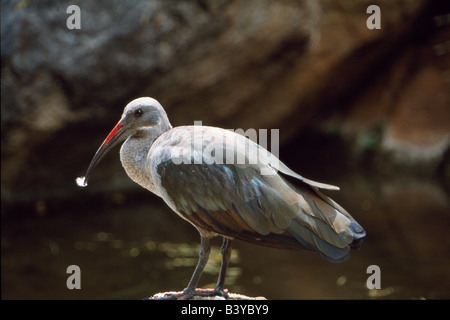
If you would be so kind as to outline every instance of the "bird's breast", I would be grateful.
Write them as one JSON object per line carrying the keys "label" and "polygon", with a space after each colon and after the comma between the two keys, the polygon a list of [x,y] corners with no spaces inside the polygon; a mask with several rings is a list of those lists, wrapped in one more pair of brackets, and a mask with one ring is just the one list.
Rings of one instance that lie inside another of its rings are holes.
{"label": "bird's breast", "polygon": [[128,138],[124,143],[121,148],[120,153],[120,159],[123,167],[128,176],[135,182],[141,186],[156,194],[157,194],[154,184],[151,177],[148,158],[148,154],[151,144],[150,146],[146,146],[143,141],[136,139]]}

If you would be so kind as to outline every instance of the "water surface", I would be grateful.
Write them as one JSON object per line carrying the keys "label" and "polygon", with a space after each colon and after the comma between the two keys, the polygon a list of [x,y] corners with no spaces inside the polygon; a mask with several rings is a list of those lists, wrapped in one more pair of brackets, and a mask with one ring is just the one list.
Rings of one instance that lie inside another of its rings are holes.
{"label": "water surface", "polygon": [[[197,262],[199,236],[194,228],[168,209],[164,202],[143,190],[135,194],[113,193],[100,197],[92,203],[81,201],[51,208],[44,202],[38,202],[26,212],[8,213],[2,215],[2,234],[1,285],[3,299],[140,299],[162,291],[181,290],[186,286]],[[236,241],[225,287],[231,291],[252,296],[263,296],[274,299],[450,299],[450,239],[448,232],[450,225],[449,196],[439,182],[431,179],[396,178],[380,179],[355,174],[327,182],[339,185],[342,191],[326,193],[348,210],[367,230],[367,237],[359,250],[353,252],[350,259],[340,264],[330,263],[316,254],[308,252],[272,249]],[[215,283],[220,263],[219,249],[221,242],[218,238],[214,243],[210,261],[200,282],[200,287],[212,287]],[[66,286],[67,275],[66,270],[69,265],[78,265],[81,270],[81,290],[69,290]],[[371,265],[379,265],[381,273],[381,290],[367,289],[366,282],[368,277],[367,268]]]}

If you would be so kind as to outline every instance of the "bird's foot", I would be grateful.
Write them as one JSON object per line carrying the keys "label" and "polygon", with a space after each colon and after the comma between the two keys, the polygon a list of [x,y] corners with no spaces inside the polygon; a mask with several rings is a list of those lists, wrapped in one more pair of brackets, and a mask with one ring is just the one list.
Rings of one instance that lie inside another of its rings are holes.
{"label": "bird's foot", "polygon": [[162,295],[158,294],[148,299],[155,300],[187,300],[191,299],[196,296],[205,297],[221,296],[225,298],[228,296],[228,290],[220,288],[210,289],[201,289],[201,288],[193,290],[188,290],[187,288],[181,292],[169,292]]}
{"label": "bird's foot", "polygon": [[154,295],[147,299],[150,300],[187,300],[191,298],[192,298],[195,293],[196,292],[186,290],[179,292],[175,292],[159,293]]}
{"label": "bird's foot", "polygon": [[199,296],[209,297],[216,296],[221,296],[225,298],[229,297],[228,296],[228,291],[227,289],[217,288],[217,287],[214,289],[196,289],[194,295]]}

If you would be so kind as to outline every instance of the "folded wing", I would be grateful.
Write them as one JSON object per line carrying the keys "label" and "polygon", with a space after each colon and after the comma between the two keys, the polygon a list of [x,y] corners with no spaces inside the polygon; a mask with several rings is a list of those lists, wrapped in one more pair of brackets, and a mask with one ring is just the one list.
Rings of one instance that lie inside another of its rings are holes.
{"label": "folded wing", "polygon": [[[191,150],[192,141],[186,141],[178,136],[176,144],[162,141],[157,143],[165,148],[154,148],[153,153],[159,160],[155,171],[163,199],[172,204],[180,215],[198,228],[200,232],[210,233],[238,239],[267,246],[294,249],[305,249],[315,251],[331,261],[339,262],[348,258],[350,248],[356,246],[365,235],[364,230],[343,208],[319,191],[319,188],[335,189],[336,187],[309,180],[296,174],[267,151],[246,138],[229,131],[216,128],[202,127],[203,133],[201,150]],[[235,159],[246,159],[246,163],[238,162],[226,163],[226,153],[233,148]],[[183,148],[192,160],[182,163],[174,157],[180,154],[179,148]],[[280,175],[287,174],[300,180],[299,185],[293,186]],[[252,152],[258,152],[261,156],[255,161],[251,162],[248,155]],[[216,151],[222,148],[222,161],[218,161]],[[207,139],[222,133],[222,139]],[[169,135],[162,139],[171,139]],[[169,145],[172,150],[168,152]]]}

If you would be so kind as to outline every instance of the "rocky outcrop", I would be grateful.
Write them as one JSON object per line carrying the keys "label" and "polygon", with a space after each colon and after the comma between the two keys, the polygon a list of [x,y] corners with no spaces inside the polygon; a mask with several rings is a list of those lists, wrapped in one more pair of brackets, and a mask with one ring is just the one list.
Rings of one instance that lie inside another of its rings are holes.
{"label": "rocky outcrop", "polygon": [[[368,149],[376,155],[391,154],[389,161],[400,163],[420,163],[435,169],[441,167],[450,144],[449,37],[449,17],[442,1],[397,1],[381,0],[376,3],[381,9],[381,29],[369,30],[366,26],[368,3],[343,0],[337,1],[179,1],[77,1],[81,11],[81,29],[68,29],[66,8],[73,3],[62,1],[23,1],[2,1],[1,19],[2,45],[2,92],[1,119],[2,203],[73,195],[76,189],[73,178],[83,174],[95,150],[118,119],[125,104],[138,96],[153,96],[165,106],[173,125],[192,124],[194,120],[202,120],[204,124],[235,128],[280,128],[281,142],[285,146],[305,130],[314,130],[340,136],[359,154]],[[105,159],[96,172],[98,184],[91,183],[90,190],[133,188],[114,155]]]}

